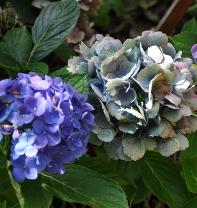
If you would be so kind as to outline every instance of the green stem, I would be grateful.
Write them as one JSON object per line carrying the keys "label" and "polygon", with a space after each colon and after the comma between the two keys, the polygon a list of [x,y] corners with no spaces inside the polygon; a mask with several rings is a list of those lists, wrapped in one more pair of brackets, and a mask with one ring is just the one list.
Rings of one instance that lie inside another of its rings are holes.
{"label": "green stem", "polygon": [[26,66],[29,64],[33,56],[33,55],[39,46],[39,44],[38,44],[34,45],[34,46],[31,52],[28,60],[26,64]]}

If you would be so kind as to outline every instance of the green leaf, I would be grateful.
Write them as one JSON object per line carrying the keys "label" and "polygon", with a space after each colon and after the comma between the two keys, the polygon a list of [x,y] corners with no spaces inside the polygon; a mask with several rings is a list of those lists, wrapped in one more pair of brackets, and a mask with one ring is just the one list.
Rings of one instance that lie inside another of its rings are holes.
{"label": "green leaf", "polygon": [[33,62],[29,64],[25,67],[30,71],[31,71],[41,74],[45,75],[48,74],[49,68],[47,64],[43,62]]}
{"label": "green leaf", "polygon": [[16,197],[14,189],[12,187],[8,173],[8,170],[7,161],[4,157],[0,155],[0,201],[5,201],[6,199],[8,207],[9,206],[12,206],[19,202],[18,201]]}
{"label": "green leaf", "polygon": [[0,202],[0,208],[6,208],[7,206],[6,205],[6,201],[2,201],[4,202]]}
{"label": "green leaf", "polygon": [[197,196],[195,197],[185,204],[184,208],[196,208],[197,206]]}
{"label": "green leaf", "polygon": [[32,44],[31,35],[25,26],[18,28],[13,28],[12,30],[8,31],[4,37],[3,41],[0,42],[0,67],[15,70],[21,65],[27,62],[29,56],[32,48]]}
{"label": "green leaf", "polygon": [[94,19],[95,24],[100,27],[108,27],[110,23],[113,19],[110,19],[110,12],[113,11],[114,11],[117,16],[120,17],[124,14],[124,5],[122,1],[123,0],[115,0],[117,1],[111,0],[105,0],[100,7],[97,14]]}
{"label": "green leaf", "polygon": [[31,5],[32,1],[33,0],[23,0],[25,1],[17,0],[10,0],[11,3],[15,10],[17,14],[20,19],[25,24],[33,24],[35,20],[39,13],[39,10],[34,7]]}
{"label": "green leaf", "polygon": [[143,201],[144,201],[148,194],[149,196],[150,192],[145,185],[141,178],[139,179],[135,182],[135,186],[133,185],[125,186],[124,189],[127,194],[127,198],[129,199],[129,203],[130,205],[133,204],[139,203]]}
{"label": "green leaf", "polygon": [[66,67],[64,67],[52,73],[51,74],[52,77],[59,77],[64,78],[62,79],[73,87],[79,92],[81,93],[86,92],[88,92],[89,86],[88,79],[88,75],[84,73],[85,74],[73,74],[67,71]]}
{"label": "green leaf", "polygon": [[68,45],[64,43],[62,43],[54,52],[57,57],[62,61],[65,63],[67,63],[68,59],[73,58],[71,57],[75,56],[75,54],[71,46]]}
{"label": "green leaf", "polygon": [[43,173],[42,176],[43,182],[46,183],[44,187],[57,197],[65,201],[72,203],[79,203],[91,206],[93,208],[112,208],[116,207],[121,208],[128,208],[128,206],[125,193],[120,186],[104,176],[94,171],[84,167],[76,165],[70,165],[66,167],[68,171],[63,175],[51,175]]}
{"label": "green leaf", "polygon": [[193,192],[197,193],[197,153],[196,149],[197,145],[197,135],[196,133],[188,136],[188,137],[190,144],[189,148],[182,152],[181,155],[181,159],[183,170],[184,177],[188,188],[191,192]]}
{"label": "green leaf", "polygon": [[122,176],[119,172],[120,168],[122,168],[117,161],[110,159],[103,150],[97,148],[96,151],[96,155],[92,157],[89,156],[85,156],[79,159],[76,163],[79,165],[81,165],[93,170],[94,170],[101,174],[106,176],[106,177],[110,178],[115,181],[122,185],[128,185],[127,181]]}
{"label": "green leaf", "polygon": [[182,32],[182,33],[171,38],[171,40],[174,46],[178,51],[182,51],[184,57],[188,57],[192,58],[191,53],[191,49],[194,44],[197,43],[197,34],[192,32],[189,32],[185,31],[187,32]]}
{"label": "green leaf", "polygon": [[34,181],[27,180],[22,184],[21,185],[21,189],[22,195],[24,199],[24,204],[23,208],[46,208],[50,207],[53,198],[51,194],[50,194],[45,190],[43,189],[41,185],[42,181],[38,179]]}
{"label": "green leaf", "polygon": [[179,173],[179,171],[176,166],[169,158],[165,158],[161,156],[157,153],[150,153],[145,156],[144,161],[143,169],[142,173],[142,177],[145,184],[150,190],[153,193],[161,199],[167,203],[170,208],[181,208],[188,200],[190,196],[190,194],[187,189],[186,186]]}
{"label": "green leaf", "polygon": [[142,160],[134,161],[117,161],[117,169],[120,176],[128,181],[132,184],[134,180],[139,179],[137,178],[141,177],[142,166],[143,164],[143,160],[141,159]]}
{"label": "green leaf", "polygon": [[185,31],[190,32],[197,33],[197,22],[195,18],[193,18],[185,24],[182,29],[182,32],[187,32]]}
{"label": "green leaf", "polygon": [[52,195],[47,192],[47,191],[43,189],[41,185],[42,181],[38,179],[34,181],[32,181],[26,180],[24,183],[20,184],[14,181],[10,172],[9,173],[11,183],[15,191],[21,208],[47,208],[51,205],[52,201]]}
{"label": "green leaf", "polygon": [[40,14],[36,20],[34,25],[32,29],[32,36],[34,44],[35,44],[33,49],[29,58],[29,62],[32,59],[38,61],[42,59],[58,47],[64,40],[67,35],[71,32],[75,25],[78,19],[79,15],[79,8],[77,3],[76,0],[65,0],[67,1],[59,2],[55,2],[50,4],[45,8],[42,10]]}

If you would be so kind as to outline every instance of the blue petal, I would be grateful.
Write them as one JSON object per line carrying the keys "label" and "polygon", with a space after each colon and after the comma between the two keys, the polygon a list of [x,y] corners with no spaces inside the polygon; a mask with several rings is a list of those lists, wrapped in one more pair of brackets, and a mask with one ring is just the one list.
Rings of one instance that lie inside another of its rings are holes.
{"label": "blue petal", "polygon": [[58,134],[48,134],[46,135],[48,139],[48,145],[50,146],[54,146],[60,143],[61,139],[60,135]]}
{"label": "blue petal", "polygon": [[29,145],[26,143],[25,143],[20,142],[16,144],[14,149],[17,156],[18,154],[19,156],[25,154],[27,146]]}
{"label": "blue petal", "polygon": [[36,147],[32,146],[28,146],[26,149],[25,154],[27,157],[31,157],[36,156],[36,155],[38,151],[38,149]]}
{"label": "blue petal", "polygon": [[34,145],[39,149],[46,147],[48,143],[48,140],[46,136],[42,135],[38,136],[36,136],[35,143]]}
{"label": "blue petal", "polygon": [[25,177],[30,180],[34,180],[37,179],[38,175],[38,172],[36,168],[26,168],[25,171]]}
{"label": "blue petal", "polygon": [[24,169],[20,168],[13,168],[12,174],[14,179],[18,182],[20,183],[24,181],[25,178]]}
{"label": "blue petal", "polygon": [[33,129],[34,133],[40,135],[40,134],[44,134],[45,128],[45,123],[40,119],[36,119],[33,123]]}

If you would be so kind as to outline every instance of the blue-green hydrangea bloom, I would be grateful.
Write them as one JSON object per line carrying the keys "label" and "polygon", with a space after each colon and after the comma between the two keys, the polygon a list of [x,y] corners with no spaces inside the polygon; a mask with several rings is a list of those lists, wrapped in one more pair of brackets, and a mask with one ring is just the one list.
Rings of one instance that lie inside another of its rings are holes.
{"label": "blue-green hydrangea bloom", "polygon": [[151,150],[158,150],[164,156],[169,156],[178,151],[186,149],[189,145],[187,138],[183,135],[197,131],[197,119],[194,112],[197,111],[197,90],[195,84],[197,80],[197,73],[192,65],[192,60],[188,58],[182,58],[182,53],[176,51],[172,44],[168,42],[168,37],[161,32],[144,31],[139,37],[132,39],[128,39],[123,43],[119,40],[109,37],[104,37],[98,34],[96,42],[90,48],[82,43],[80,47],[81,56],[69,60],[69,71],[73,73],[78,73],[85,72],[90,74],[90,86],[95,98],[93,102],[96,109],[96,128],[94,131],[97,139],[92,141],[103,144],[109,156],[115,159],[130,160],[137,160],[143,157],[146,151]]}

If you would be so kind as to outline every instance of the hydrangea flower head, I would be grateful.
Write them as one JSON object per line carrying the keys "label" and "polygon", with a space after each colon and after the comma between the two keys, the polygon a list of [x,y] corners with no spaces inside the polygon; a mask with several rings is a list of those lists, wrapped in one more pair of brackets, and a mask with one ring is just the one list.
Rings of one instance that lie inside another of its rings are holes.
{"label": "hydrangea flower head", "polygon": [[89,73],[91,77],[90,86],[95,96],[94,105],[96,108],[96,128],[94,132],[97,138],[97,143],[102,142],[109,156],[115,159],[130,160],[137,160],[143,157],[146,151],[156,149],[164,156],[169,156],[180,150],[186,149],[189,144],[185,134],[197,131],[197,120],[195,112],[197,109],[197,90],[195,85],[197,78],[197,74],[192,65],[192,60],[188,58],[181,58],[181,52],[177,53],[172,44],[168,42],[168,37],[164,34],[160,32],[144,31],[142,35],[134,39],[128,39],[124,43],[111,37],[107,37],[97,36],[97,40],[89,49],[83,42],[80,48],[81,56],[69,60],[69,71],[73,73],[84,71]]}
{"label": "hydrangea flower head", "polygon": [[48,76],[41,77],[35,73],[24,74],[20,73],[15,81],[10,79],[0,81],[0,140],[6,134],[12,134],[11,159],[11,163],[13,167],[13,175],[17,182],[22,182],[25,178],[33,180],[37,178],[39,173],[43,171],[48,171],[52,173],[64,174],[64,164],[73,163],[78,158],[85,154],[88,137],[89,132],[94,129],[93,123],[95,118],[91,112],[94,110],[92,106],[87,103],[87,95],[82,95],[77,92],[70,86],[63,82],[61,78],[52,78]]}

